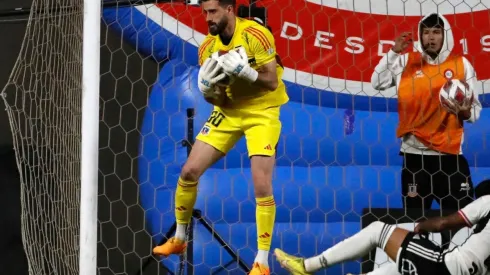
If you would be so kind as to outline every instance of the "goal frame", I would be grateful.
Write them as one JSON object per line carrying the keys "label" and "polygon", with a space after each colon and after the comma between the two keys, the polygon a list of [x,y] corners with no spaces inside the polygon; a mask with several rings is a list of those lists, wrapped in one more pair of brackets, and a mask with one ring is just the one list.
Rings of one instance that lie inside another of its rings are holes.
{"label": "goal frame", "polygon": [[100,35],[102,2],[99,0],[84,0],[83,31],[82,88],[82,124],[81,153],[81,178],[80,205],[79,272],[84,275],[97,274],[97,209],[98,189],[99,121],[100,71]]}

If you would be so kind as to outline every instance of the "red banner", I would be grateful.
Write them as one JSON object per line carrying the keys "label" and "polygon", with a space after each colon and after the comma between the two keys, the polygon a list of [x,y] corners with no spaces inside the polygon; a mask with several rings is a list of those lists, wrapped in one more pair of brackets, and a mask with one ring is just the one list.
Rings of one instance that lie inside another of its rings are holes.
{"label": "red banner", "polygon": [[[277,50],[281,57],[285,67],[309,73],[343,79],[358,81],[369,82],[373,69],[383,54],[389,50],[396,36],[405,31],[412,31],[415,39],[417,26],[421,16],[410,16],[384,15],[347,11],[298,0],[288,1],[267,1],[268,23],[272,28],[276,40]],[[490,10],[482,10],[470,13],[450,14],[445,14],[452,28],[455,46],[453,53],[462,54],[473,64],[477,72],[479,80],[490,79]],[[160,6],[162,10],[182,23],[203,34],[207,34],[207,26],[200,7],[164,4]],[[280,6],[281,2],[286,2],[288,6]]]}

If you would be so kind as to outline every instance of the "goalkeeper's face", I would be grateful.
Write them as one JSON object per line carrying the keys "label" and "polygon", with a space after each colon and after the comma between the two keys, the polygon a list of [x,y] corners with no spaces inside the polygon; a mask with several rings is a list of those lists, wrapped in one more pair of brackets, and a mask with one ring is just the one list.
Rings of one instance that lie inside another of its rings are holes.
{"label": "goalkeeper's face", "polygon": [[221,34],[226,28],[233,12],[233,7],[230,5],[226,6],[220,5],[219,1],[206,1],[201,4],[206,15],[206,19],[208,26],[210,35],[216,35]]}

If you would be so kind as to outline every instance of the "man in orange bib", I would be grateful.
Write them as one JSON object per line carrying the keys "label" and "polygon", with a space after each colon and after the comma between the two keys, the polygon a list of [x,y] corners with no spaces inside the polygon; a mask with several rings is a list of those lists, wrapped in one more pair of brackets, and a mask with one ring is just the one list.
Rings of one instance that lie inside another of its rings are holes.
{"label": "man in orange bib", "polygon": [[[397,38],[393,47],[380,61],[373,73],[371,83],[376,90],[383,90],[397,86],[399,123],[397,135],[402,141],[400,154],[404,157],[402,175],[402,187],[403,203],[405,207],[429,209],[434,199],[439,203],[442,209],[459,209],[469,204],[473,199],[473,187],[468,162],[462,154],[462,146],[464,139],[463,121],[472,123],[478,120],[482,107],[476,92],[477,80],[474,68],[466,58],[453,53],[454,39],[449,22],[441,14],[431,14],[424,17],[419,23],[418,32],[419,44],[414,52],[403,53],[412,42],[411,33],[404,33]],[[440,88],[450,79],[456,79],[468,82],[471,91],[475,91],[474,97],[465,99],[463,104],[454,103],[452,107],[445,108],[440,104],[439,97]]]}

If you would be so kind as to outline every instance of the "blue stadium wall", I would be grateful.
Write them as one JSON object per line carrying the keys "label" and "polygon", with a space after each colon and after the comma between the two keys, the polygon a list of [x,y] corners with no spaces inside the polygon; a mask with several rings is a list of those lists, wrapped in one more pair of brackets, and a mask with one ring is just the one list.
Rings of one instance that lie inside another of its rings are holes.
{"label": "blue stadium wall", "polygon": [[[282,110],[283,131],[278,149],[277,167],[274,178],[274,195],[278,206],[272,247],[281,247],[292,253],[313,256],[361,229],[360,219],[364,208],[401,208],[400,175],[402,159],[398,154],[400,144],[395,135],[397,121],[396,100],[376,97],[352,96],[286,83],[291,100]],[[186,159],[187,151],[180,142],[186,138],[187,127],[186,108],[195,108],[194,135],[196,135],[209,114],[212,107],[203,100],[197,88],[197,48],[164,29],[133,8],[104,9],[104,19],[111,28],[123,34],[123,38],[135,45],[140,53],[162,64],[159,77],[152,90],[141,128],[141,155],[138,159],[141,203],[145,209],[148,223],[155,242],[159,242],[174,221],[173,195],[180,170]],[[256,250],[255,207],[249,161],[244,140],[241,140],[229,154],[202,176],[196,208],[201,210],[217,231],[250,266]],[[481,120],[475,125],[467,125],[465,153],[472,168],[473,181],[478,184],[490,172],[490,151],[485,143],[490,137],[490,123],[488,109],[484,109]],[[209,274],[228,264],[231,259],[205,229],[198,225],[195,229],[194,258],[196,274]],[[324,274],[344,274],[361,270],[358,261],[332,267]],[[175,270],[178,265],[178,257],[163,260],[164,264]],[[232,274],[237,274],[236,263],[225,268]],[[274,262],[273,271],[285,275]]]}

